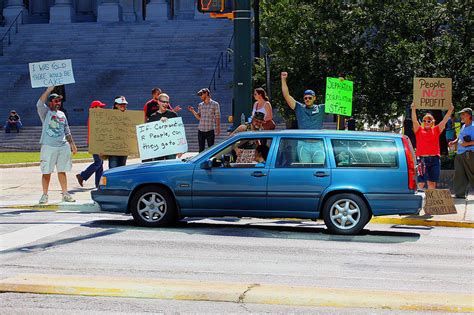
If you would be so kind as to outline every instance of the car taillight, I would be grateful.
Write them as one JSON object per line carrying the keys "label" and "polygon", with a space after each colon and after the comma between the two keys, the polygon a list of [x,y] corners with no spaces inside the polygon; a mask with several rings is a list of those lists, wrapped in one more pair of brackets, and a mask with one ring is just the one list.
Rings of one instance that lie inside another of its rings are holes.
{"label": "car taillight", "polygon": [[416,190],[416,179],[415,162],[415,158],[413,148],[410,139],[406,136],[402,137],[404,148],[407,163],[408,171],[408,188],[411,190]]}

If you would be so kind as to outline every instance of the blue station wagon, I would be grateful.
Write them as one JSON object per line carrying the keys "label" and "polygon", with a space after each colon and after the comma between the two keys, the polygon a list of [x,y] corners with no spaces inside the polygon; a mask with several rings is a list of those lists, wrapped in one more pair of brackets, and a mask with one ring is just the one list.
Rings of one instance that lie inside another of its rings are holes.
{"label": "blue station wagon", "polygon": [[285,131],[249,132],[240,133],[189,159],[151,162],[120,167],[106,171],[97,190],[92,191],[92,197],[100,206],[102,211],[125,213],[130,213],[139,225],[152,227],[167,226],[184,217],[217,217],[228,216],[241,217],[323,219],[330,233],[355,234],[360,232],[373,216],[415,214],[422,208],[422,196],[416,194],[416,180],[414,155],[410,140],[403,135],[383,133],[300,130]]}

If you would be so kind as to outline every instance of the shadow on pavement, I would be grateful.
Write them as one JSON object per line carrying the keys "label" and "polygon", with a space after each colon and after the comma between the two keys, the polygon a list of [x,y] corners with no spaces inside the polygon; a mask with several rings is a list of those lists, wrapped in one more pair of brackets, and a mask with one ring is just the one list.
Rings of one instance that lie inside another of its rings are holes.
{"label": "shadow on pavement", "polygon": [[[420,234],[411,232],[401,231],[378,231],[365,229],[358,235],[349,236],[341,235],[330,235],[323,224],[294,221],[275,221],[259,222],[223,223],[220,221],[229,222],[227,218],[217,220],[213,218],[212,223],[208,222],[202,222],[191,220],[185,220],[178,222],[174,227],[160,228],[148,228],[137,226],[133,220],[98,220],[84,224],[83,226],[94,228],[99,228],[112,227],[116,229],[153,231],[158,230],[172,232],[185,233],[191,235],[205,235],[235,237],[248,237],[309,240],[373,243],[394,243],[415,242],[420,239]],[[239,219],[232,218],[230,222],[239,222]]]}
{"label": "shadow on pavement", "polygon": [[101,237],[123,232],[123,229],[109,229],[107,230],[87,235],[80,236],[58,240],[56,241],[43,243],[35,245],[29,246],[24,246],[3,251],[0,252],[0,254],[17,253],[26,252],[24,253],[42,251],[55,247],[68,244],[74,243],[80,241]]}

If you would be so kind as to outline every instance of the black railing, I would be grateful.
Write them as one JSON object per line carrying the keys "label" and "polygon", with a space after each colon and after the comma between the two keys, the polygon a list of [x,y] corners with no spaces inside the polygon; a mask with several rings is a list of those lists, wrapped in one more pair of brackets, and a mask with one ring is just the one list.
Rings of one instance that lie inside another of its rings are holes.
{"label": "black railing", "polygon": [[21,20],[20,23],[23,24],[23,10],[21,10],[10,25],[6,32],[3,36],[0,41],[0,56],[3,56],[4,52],[3,50],[5,38],[7,38],[7,45],[9,46],[11,43],[11,31],[14,25],[15,27],[15,33],[18,33],[18,20],[21,16]]}
{"label": "black railing", "polygon": [[221,79],[221,70],[228,67],[228,66],[230,62],[231,64],[232,60],[233,51],[231,47],[233,39],[233,35],[232,35],[227,48],[225,52],[220,52],[218,60],[214,69],[213,75],[210,81],[208,89],[209,88],[210,90],[212,85],[214,91],[215,89],[216,91],[216,82],[217,78]]}

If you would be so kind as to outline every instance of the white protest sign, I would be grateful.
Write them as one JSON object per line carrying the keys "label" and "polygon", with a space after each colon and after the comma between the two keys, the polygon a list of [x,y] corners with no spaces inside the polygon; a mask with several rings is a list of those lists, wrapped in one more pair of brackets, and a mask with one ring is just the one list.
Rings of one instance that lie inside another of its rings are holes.
{"label": "white protest sign", "polygon": [[63,60],[47,61],[43,62],[29,63],[29,67],[30,77],[32,88],[45,87],[61,85],[75,83],[74,75],[73,74],[72,63],[70,59]]}
{"label": "white protest sign", "polygon": [[139,151],[140,157],[142,160],[166,156],[180,153],[184,153],[188,151],[188,146],[186,138],[185,130],[182,118],[181,117],[169,119],[165,122],[158,121],[156,122],[147,123],[136,126]]}

